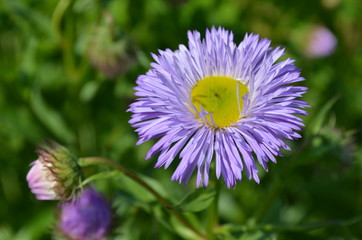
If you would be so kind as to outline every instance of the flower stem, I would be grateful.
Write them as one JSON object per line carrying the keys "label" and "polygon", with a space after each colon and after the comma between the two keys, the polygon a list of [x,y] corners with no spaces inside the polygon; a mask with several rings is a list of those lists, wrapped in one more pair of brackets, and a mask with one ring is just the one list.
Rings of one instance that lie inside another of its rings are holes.
{"label": "flower stem", "polygon": [[87,67],[86,54],[84,54],[77,67],[76,61],[76,57],[74,51],[74,45],[76,29],[76,20],[72,8],[76,0],[60,0],[56,6],[53,12],[51,21],[53,29],[60,44],[61,49],[63,54],[63,61],[66,72],[71,79],[75,80],[79,80],[84,73]]}
{"label": "flower stem", "polygon": [[62,37],[61,22],[66,11],[73,3],[75,1],[71,0],[60,0],[56,6],[56,7],[52,15],[52,19],[51,20],[53,28],[55,31],[59,39]]}
{"label": "flower stem", "polygon": [[208,209],[208,213],[207,232],[207,240],[216,240],[216,237],[215,230],[218,224],[218,208],[219,196],[220,188],[219,181],[218,181],[215,179],[214,183],[216,192],[215,195],[213,202],[211,204]]}
{"label": "flower stem", "polygon": [[287,159],[288,160],[285,168],[282,174],[282,176],[276,176],[271,189],[268,194],[264,199],[263,204],[259,207],[259,211],[257,213],[255,217],[255,221],[258,225],[262,221],[265,216],[276,198],[279,194],[282,189],[282,179],[286,179],[290,172],[294,167],[296,163],[296,161],[291,161],[292,159],[297,157],[308,144],[310,143],[311,139],[311,138],[306,137],[303,141],[298,149],[290,155]]}
{"label": "flower stem", "polygon": [[164,207],[189,229],[199,236],[203,238],[204,234],[190,224],[188,220],[182,215],[178,212],[171,209],[171,207],[173,204],[163,197],[147,183],[135,173],[119,163],[106,158],[98,157],[88,157],[84,158],[80,158],[78,163],[82,166],[97,164],[101,164],[113,167],[140,185],[153,195],[161,204]]}

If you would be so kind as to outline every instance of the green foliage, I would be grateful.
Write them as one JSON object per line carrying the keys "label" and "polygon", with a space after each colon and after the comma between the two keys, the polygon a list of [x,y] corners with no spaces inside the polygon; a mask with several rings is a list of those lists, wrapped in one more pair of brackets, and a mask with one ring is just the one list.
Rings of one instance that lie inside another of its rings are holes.
{"label": "green foliage", "polygon": [[[269,172],[260,171],[261,184],[257,184],[244,178],[234,189],[221,188],[219,203],[219,222],[215,232],[220,239],[359,239],[362,235],[362,139],[360,133],[362,117],[362,13],[362,2],[358,0],[257,1],[177,0],[106,0],[102,1],[82,0],[37,1],[33,0],[2,0],[0,4],[0,234],[0,240],[15,239],[50,239],[53,234],[51,228],[56,222],[54,202],[36,201],[27,186],[25,178],[30,163],[36,159],[35,148],[46,139],[52,139],[68,147],[78,156],[104,156],[115,160],[137,173],[172,204],[168,208],[162,207],[152,194],[125,176],[107,169],[87,169],[89,180],[110,199],[115,213],[115,227],[111,239],[200,239],[169,211],[174,211],[183,215],[195,228],[205,233],[208,220],[207,210],[215,195],[213,188],[195,190],[194,178],[185,186],[169,181],[176,164],[166,171],[153,168],[156,157],[148,161],[143,160],[152,142],[136,146],[137,136],[129,125],[130,114],[125,111],[133,100],[133,88],[138,75],[143,74],[148,70],[152,52],[156,53],[158,49],[176,49],[179,44],[187,44],[186,31],[196,29],[203,33],[207,27],[220,25],[233,31],[236,42],[240,42],[246,32],[254,32],[271,39],[273,46],[281,45],[286,48],[286,57],[294,58],[307,81],[302,83],[310,89],[304,98],[313,108],[308,109],[302,140],[289,144],[293,150],[280,157],[277,164],[269,164]],[[316,24],[326,25],[337,36],[338,46],[334,54],[322,59],[308,59],[303,52],[307,30]],[[127,51],[121,51],[111,58],[118,60],[111,65],[97,65],[91,60],[92,52],[91,41],[98,27],[106,28],[110,44],[127,39]],[[109,77],[105,71],[114,66],[121,70],[116,77]]]}
{"label": "green foliage", "polygon": [[177,211],[192,212],[198,212],[207,209],[210,205],[214,199],[216,192],[214,188],[204,189],[200,188],[192,192],[187,195],[178,203],[172,207],[172,209]]}

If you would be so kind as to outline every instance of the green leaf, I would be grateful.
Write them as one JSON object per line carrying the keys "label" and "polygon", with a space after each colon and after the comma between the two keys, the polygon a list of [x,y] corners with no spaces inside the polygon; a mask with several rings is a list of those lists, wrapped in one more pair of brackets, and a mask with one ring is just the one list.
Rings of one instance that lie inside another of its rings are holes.
{"label": "green leaf", "polygon": [[257,232],[249,232],[245,233],[240,236],[239,240],[276,240],[278,239],[278,235],[277,233],[265,232],[259,231],[255,231]]}
{"label": "green leaf", "polygon": [[116,170],[112,171],[106,171],[95,174],[87,178],[83,181],[81,185],[84,186],[89,183],[97,180],[101,180],[109,178],[113,178],[119,176],[119,175],[123,175],[122,173]]}
{"label": "green leaf", "polygon": [[27,222],[27,224],[20,229],[12,239],[15,240],[23,240],[40,239],[40,237],[48,233],[49,233],[49,229],[54,225],[54,213],[52,208],[46,208],[40,212]]}
{"label": "green leaf", "polygon": [[125,191],[130,194],[138,200],[142,202],[146,202],[147,203],[152,202],[156,200],[154,196],[144,188],[133,180],[128,177],[124,175],[120,176],[118,181],[117,182],[119,187]]}
{"label": "green leaf", "polygon": [[88,102],[94,98],[101,85],[100,82],[94,81],[89,81],[83,86],[80,92],[80,99],[84,102]]}
{"label": "green leaf", "polygon": [[5,225],[6,226],[0,226],[0,240],[5,240],[14,239],[14,234],[12,230],[9,226]]}
{"label": "green leaf", "polygon": [[170,220],[171,216],[170,215],[163,206],[159,205],[156,205],[152,207],[152,213],[155,218],[166,228],[170,231],[174,231],[170,223],[171,219]]}
{"label": "green leaf", "polygon": [[170,219],[170,221],[174,229],[182,238],[183,239],[197,240],[201,240],[202,239],[201,237],[197,235],[183,224],[177,220],[175,216],[172,215]]}
{"label": "green leaf", "polygon": [[185,197],[178,203],[172,207],[173,210],[187,212],[196,212],[201,211],[209,207],[209,206],[212,202],[215,196],[216,192],[214,188],[209,189],[199,188],[201,189],[197,189],[189,194]]}
{"label": "green leaf", "polygon": [[312,121],[310,125],[310,133],[312,134],[316,134],[319,132],[327,117],[327,115],[337,100],[338,100],[339,96],[335,96],[326,103],[322,108],[317,115]]}
{"label": "green leaf", "polygon": [[48,106],[44,100],[39,92],[35,93],[33,92],[31,96],[31,107],[35,114],[44,125],[57,137],[63,141],[67,143],[71,143],[75,140],[75,136],[65,122],[61,115],[55,110]]}

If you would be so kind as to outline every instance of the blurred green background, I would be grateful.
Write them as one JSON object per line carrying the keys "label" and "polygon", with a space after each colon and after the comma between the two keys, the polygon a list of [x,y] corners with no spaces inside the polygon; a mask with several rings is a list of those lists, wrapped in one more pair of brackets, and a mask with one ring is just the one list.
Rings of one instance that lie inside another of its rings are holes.
{"label": "blurred green background", "polygon": [[[219,205],[220,223],[220,239],[362,239],[362,150],[361,146],[362,100],[362,0],[307,0],[303,1],[207,0],[110,0],[106,1],[86,0],[0,0],[0,239],[51,239],[57,203],[46,201],[37,201],[28,188],[25,177],[30,163],[37,158],[35,150],[45,139],[52,139],[69,148],[78,156],[104,156],[120,162],[131,169],[150,178],[149,182],[176,203],[195,188],[193,179],[185,186],[169,181],[176,163],[167,170],[153,168],[156,158],[144,162],[144,157],[152,142],[136,146],[137,136],[127,122],[131,117],[126,108],[134,100],[133,89],[137,76],[146,72],[152,59],[150,53],[164,48],[177,49],[179,44],[187,44],[187,30],[197,30],[204,34],[206,28],[221,26],[233,31],[235,35],[235,42],[239,43],[246,32],[254,32],[271,39],[273,48],[280,45],[286,48],[286,56],[294,59],[307,81],[300,83],[310,88],[304,99],[312,106],[305,120],[306,127],[302,133],[303,139],[289,144],[294,151],[285,153],[285,157],[278,159],[278,164],[270,164],[269,172],[260,171],[261,184],[244,179],[235,189],[222,188]],[[97,188],[112,201],[116,217],[113,239],[178,239],[190,237],[186,231],[174,221],[168,222],[165,212],[154,199],[122,177],[113,180],[107,179],[96,181]],[[333,32],[338,42],[334,54],[323,58],[309,58],[304,54],[311,28],[322,24]],[[204,229],[206,214],[202,211],[188,213],[194,223]]]}

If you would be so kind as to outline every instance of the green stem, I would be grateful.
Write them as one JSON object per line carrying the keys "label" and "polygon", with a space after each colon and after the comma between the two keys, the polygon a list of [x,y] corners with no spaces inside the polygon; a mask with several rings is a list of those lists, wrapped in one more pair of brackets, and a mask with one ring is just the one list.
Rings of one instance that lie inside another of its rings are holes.
{"label": "green stem", "polygon": [[282,187],[280,178],[275,178],[272,187],[270,191],[263,201],[263,204],[259,209],[255,218],[256,219],[255,221],[256,223],[260,223],[263,219],[267,213],[275,199],[278,195]]}
{"label": "green stem", "polygon": [[200,237],[205,236],[200,231],[190,224],[188,220],[182,215],[178,212],[172,210],[171,208],[172,204],[168,200],[164,198],[153,188],[141,178],[136,174],[119,163],[106,158],[98,157],[87,157],[85,158],[79,158],[79,162],[81,166],[84,166],[96,164],[101,164],[106,165],[112,167],[116,169],[140,185],[153,195],[162,205],[182,223],[188,228]]}
{"label": "green stem", "polygon": [[[82,60],[81,67],[78,68],[76,65],[76,61],[74,51],[74,47],[73,45],[75,36],[75,21],[74,16],[72,11],[72,7],[76,0],[60,0],[55,9],[52,16],[52,25],[55,32],[60,42],[61,47],[63,54],[63,60],[66,71],[69,77],[75,80],[78,80],[86,66],[87,61],[84,62],[86,57],[84,55]],[[62,23],[65,25],[62,27]]]}
{"label": "green stem", "polygon": [[216,239],[216,235],[215,230],[217,227],[219,223],[218,220],[218,206],[219,198],[220,186],[219,182],[215,177],[214,181],[215,189],[216,191],[215,196],[213,201],[208,209],[208,214],[207,233],[207,240],[214,240]]}
{"label": "green stem", "polygon": [[257,224],[261,222],[267,213],[275,199],[279,194],[282,188],[282,179],[287,179],[288,175],[295,165],[295,161],[290,161],[293,159],[291,158],[296,158],[309,143],[312,139],[307,137],[303,141],[298,149],[293,152],[287,159],[288,163],[287,163],[284,171],[283,172],[282,176],[276,176],[271,189],[263,202],[263,203],[256,215],[255,220]]}
{"label": "green stem", "polygon": [[64,20],[64,34],[62,38],[63,60],[65,68],[68,74],[72,79],[76,79],[76,71],[75,67],[76,63],[75,64],[74,46],[73,46],[75,38],[74,35],[75,34],[74,17],[72,11],[69,11],[69,12]]}
{"label": "green stem", "polygon": [[62,35],[61,26],[61,22],[64,15],[66,11],[70,6],[73,2],[75,0],[60,0],[57,5],[52,15],[52,19],[51,20],[53,28],[55,31],[59,39],[61,39]]}

